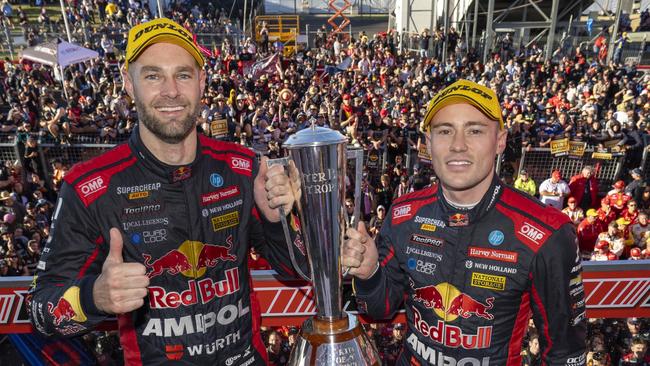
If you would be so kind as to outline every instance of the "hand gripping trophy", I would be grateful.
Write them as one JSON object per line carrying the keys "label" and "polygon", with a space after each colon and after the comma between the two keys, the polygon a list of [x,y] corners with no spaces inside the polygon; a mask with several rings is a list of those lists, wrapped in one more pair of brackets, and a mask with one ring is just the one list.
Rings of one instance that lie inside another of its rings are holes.
{"label": "hand gripping trophy", "polygon": [[311,278],[304,275],[295,260],[285,215],[281,215],[293,266],[302,277],[312,283],[316,300],[317,314],[304,322],[301,332],[290,357],[289,365],[333,365],[360,366],[381,365],[380,357],[355,316],[342,311],[342,271],[340,263],[340,251],[346,229],[345,190],[346,167],[348,158],[354,158],[356,162],[355,210],[353,222],[359,219],[362,150],[346,151],[347,139],[337,131],[313,125],[289,137],[283,145],[289,152],[289,157],[268,162],[269,164],[280,163],[287,165],[289,160],[293,161],[301,177],[302,194],[296,204],[311,270]]}

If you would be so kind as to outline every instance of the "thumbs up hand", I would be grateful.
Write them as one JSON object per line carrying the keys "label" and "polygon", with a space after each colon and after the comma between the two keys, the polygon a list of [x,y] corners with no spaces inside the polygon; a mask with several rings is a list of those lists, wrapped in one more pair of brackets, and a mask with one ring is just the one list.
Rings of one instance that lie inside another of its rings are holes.
{"label": "thumbs up hand", "polygon": [[374,273],[377,267],[378,261],[378,252],[374,241],[369,235],[366,229],[364,222],[359,222],[357,229],[350,227],[346,233],[348,239],[344,242],[342,250],[341,265],[350,268],[348,273],[364,280],[370,278]]}
{"label": "thumbs up hand", "polygon": [[146,269],[144,265],[140,263],[124,263],[122,252],[123,248],[123,240],[120,231],[113,227],[110,231],[110,247],[108,255],[105,260],[102,268],[102,272],[95,282],[93,288],[93,297],[95,305],[99,310],[109,314],[120,314],[132,311],[137,309],[144,305],[144,298],[148,293],[149,279],[146,275]]}

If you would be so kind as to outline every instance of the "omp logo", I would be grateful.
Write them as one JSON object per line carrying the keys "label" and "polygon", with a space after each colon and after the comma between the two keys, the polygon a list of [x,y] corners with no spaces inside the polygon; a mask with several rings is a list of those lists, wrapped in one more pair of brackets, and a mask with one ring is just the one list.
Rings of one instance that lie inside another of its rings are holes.
{"label": "omp logo", "polygon": [[107,188],[104,184],[104,180],[101,176],[97,176],[84,183],[80,184],[79,188],[84,197],[87,197],[91,195]]}
{"label": "omp logo", "polygon": [[399,206],[394,208],[393,211],[393,217],[394,219],[409,216],[411,213],[412,208],[410,204],[406,204],[408,205]]}
{"label": "omp logo", "polygon": [[545,233],[540,229],[527,222],[523,222],[525,223],[519,228],[519,233],[523,235],[538,245],[541,245],[541,240],[545,237]]}
{"label": "omp logo", "polygon": [[230,163],[232,168],[238,170],[242,170],[247,172],[251,172],[252,170],[251,164],[251,160],[237,157],[231,157],[231,161]]}

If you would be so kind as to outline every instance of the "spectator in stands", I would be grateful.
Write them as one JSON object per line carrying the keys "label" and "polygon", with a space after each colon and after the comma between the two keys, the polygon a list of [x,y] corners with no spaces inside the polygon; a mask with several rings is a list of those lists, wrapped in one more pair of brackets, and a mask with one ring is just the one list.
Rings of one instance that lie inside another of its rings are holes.
{"label": "spectator in stands", "polygon": [[630,175],[631,175],[633,179],[625,188],[624,192],[635,200],[640,201],[642,197],[644,189],[644,183],[642,179],[642,172],[640,168],[635,168],[630,171]]}
{"label": "spectator in stands", "polygon": [[286,365],[289,360],[289,351],[283,343],[282,337],[279,333],[275,331],[271,331],[268,336],[267,345],[267,351],[269,359],[269,366],[282,366]]}
{"label": "spectator in stands", "polygon": [[[637,200],[638,208],[641,210],[650,210],[650,186],[646,186],[644,189],[640,200]],[[0,187],[2,181],[0,179]]]}
{"label": "spectator in stands", "polygon": [[632,199],[627,202],[627,208],[622,212],[623,213],[619,216],[629,222],[631,224],[636,223],[637,218],[639,214],[639,211],[637,207],[638,206],[637,202],[633,199]]}
{"label": "spectator in stands", "polygon": [[622,217],[619,217],[616,221],[618,228],[620,236],[621,237],[626,248],[626,252],[630,249],[628,248],[627,248],[634,244],[634,240],[630,231],[629,228],[630,221],[629,221]]}
{"label": "spectator in stands", "polygon": [[564,207],[564,198],[571,193],[568,184],[562,179],[560,170],[554,170],[551,175],[551,177],[542,182],[539,187],[540,199],[543,203],[547,204],[560,210]]}
{"label": "spectator in stands", "polygon": [[631,196],[624,192],[625,184],[624,180],[617,180],[614,184],[612,189],[607,194],[612,210],[615,212],[616,216],[620,215],[625,208]]}
{"label": "spectator in stands", "polygon": [[601,207],[597,210],[598,218],[604,225],[608,225],[617,218],[616,212],[613,211],[611,207],[609,197],[605,197],[601,199]]}
{"label": "spectator in stands", "polygon": [[596,244],[593,252],[589,260],[596,261],[605,261],[610,260],[610,256],[611,254],[614,258],[618,257],[610,251],[608,241],[602,240]]}
{"label": "spectator in stands", "polygon": [[650,366],[650,354],[647,353],[648,347],[648,340],[638,336],[637,336],[632,339],[630,348],[630,352],[623,356],[623,357],[619,363],[619,366]]}
{"label": "spectator in stands", "polygon": [[567,201],[567,207],[561,210],[570,218],[573,223],[577,226],[583,221],[584,217],[584,213],[583,209],[577,206],[577,202],[575,197],[569,197]]}
{"label": "spectator in stands", "polygon": [[583,258],[588,258],[592,253],[597,240],[600,233],[606,231],[606,227],[602,221],[598,219],[598,215],[595,209],[589,209],[586,214],[586,218],[577,226],[577,235],[579,247],[582,254]]}
{"label": "spectator in stands", "polygon": [[386,208],[382,205],[377,206],[377,215],[373,216],[369,223],[368,230],[373,238],[378,234],[385,219],[386,215]]}
{"label": "spectator in stands", "polygon": [[630,250],[630,255],[628,259],[629,260],[639,260],[643,259],[643,257],[641,249],[635,247]]}
{"label": "spectator in stands", "polygon": [[616,340],[617,352],[622,355],[626,354],[631,348],[633,344],[633,340],[639,337],[643,337],[648,330],[647,327],[647,322],[643,318],[631,317],[626,319],[624,327],[621,330]]}
{"label": "spectator in stands", "polygon": [[588,165],[583,167],[581,173],[573,176],[569,182],[569,187],[571,192],[571,196],[575,197],[579,207],[585,211],[591,208],[596,208],[598,201],[598,181],[593,172],[593,167]]}
{"label": "spectator in stands", "polygon": [[36,272],[36,268],[40,259],[41,252],[40,247],[40,243],[36,240],[29,240],[27,244],[27,249],[25,254],[23,257],[24,262],[28,270],[28,275],[33,276]]}
{"label": "spectator in stands", "polygon": [[522,353],[522,366],[542,366],[542,358],[540,353],[539,340],[539,335],[534,331],[530,336],[528,341],[528,345],[526,349]]}
{"label": "spectator in stands", "polygon": [[529,179],[528,173],[526,169],[521,169],[518,176],[513,185],[515,189],[517,189],[523,192],[527,193],[534,198],[537,192],[536,185],[533,179]]}
{"label": "spectator in stands", "polygon": [[632,224],[630,228],[630,231],[634,239],[634,244],[638,247],[645,249],[645,241],[648,236],[647,234],[650,230],[650,226],[648,224],[648,214],[644,211],[640,211],[637,217],[636,223]]}
{"label": "spectator in stands", "polygon": [[607,227],[607,231],[600,233],[597,240],[599,244],[603,242],[607,242],[608,246],[609,252],[613,253],[617,258],[621,256],[625,247],[623,238],[619,230],[619,226],[617,222],[614,221],[609,223]]}

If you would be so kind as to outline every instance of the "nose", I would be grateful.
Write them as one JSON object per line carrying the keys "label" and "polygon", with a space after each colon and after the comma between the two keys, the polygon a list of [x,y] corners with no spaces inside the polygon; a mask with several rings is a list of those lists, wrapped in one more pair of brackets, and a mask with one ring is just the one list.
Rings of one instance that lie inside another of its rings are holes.
{"label": "nose", "polygon": [[170,98],[174,98],[178,96],[179,92],[177,83],[176,78],[172,77],[166,77],[162,87],[160,95]]}
{"label": "nose", "polygon": [[461,132],[462,133],[455,132],[453,135],[452,140],[450,146],[450,150],[455,152],[459,152],[466,151],[467,149],[466,139],[465,134]]}

